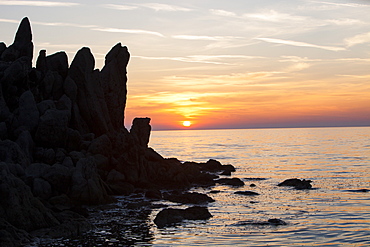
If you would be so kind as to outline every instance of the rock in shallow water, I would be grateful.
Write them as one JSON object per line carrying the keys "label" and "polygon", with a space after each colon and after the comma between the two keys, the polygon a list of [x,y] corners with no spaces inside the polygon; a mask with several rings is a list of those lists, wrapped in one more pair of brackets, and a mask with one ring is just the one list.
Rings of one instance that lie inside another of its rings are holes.
{"label": "rock in shallow water", "polygon": [[206,207],[203,207],[195,206],[185,209],[175,209],[171,208],[169,209],[165,209],[158,213],[155,219],[154,218],[154,223],[160,228],[161,228],[175,224],[180,222],[184,220],[206,220],[212,217],[212,216]]}
{"label": "rock in shallow water", "polygon": [[309,183],[313,182],[310,180],[306,180],[304,179],[302,180],[295,178],[291,179],[288,179],[284,181],[283,182],[278,184],[278,186],[291,186],[295,188],[296,189],[311,189],[312,187],[313,186]]}

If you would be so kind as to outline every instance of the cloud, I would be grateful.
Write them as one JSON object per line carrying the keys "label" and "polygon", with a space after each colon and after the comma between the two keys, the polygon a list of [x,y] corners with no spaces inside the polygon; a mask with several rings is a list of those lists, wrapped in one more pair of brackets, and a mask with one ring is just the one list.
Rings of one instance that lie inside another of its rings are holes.
{"label": "cloud", "polygon": [[344,18],[340,19],[335,19],[327,20],[327,22],[332,23],[339,26],[346,26],[355,25],[366,24],[366,23],[360,20],[347,18]]}
{"label": "cloud", "polygon": [[[158,32],[144,30],[134,29],[125,29],[111,28],[101,27],[94,25],[86,25],[71,23],[55,22],[43,22],[33,21],[32,24],[48,26],[67,26],[72,27],[85,28],[96,31],[110,32],[115,33],[119,33],[138,34],[142,34],[153,35],[161,37],[164,37],[164,35]],[[0,19],[0,22],[15,23],[19,24],[19,20],[6,19]]]}
{"label": "cloud", "polygon": [[0,0],[0,5],[17,6],[28,6],[47,7],[69,7],[81,5],[79,3],[65,2],[61,2],[43,1],[19,1],[15,0],[11,1],[4,1]]}
{"label": "cloud", "polygon": [[343,3],[333,2],[317,1],[311,1],[309,2],[316,3],[330,5],[332,5],[338,7],[350,7],[357,8],[362,7],[360,8],[365,7],[369,7],[369,5],[360,4],[352,3]]}
{"label": "cloud", "polygon": [[191,35],[173,35],[172,38],[177,39],[187,40],[198,41],[208,41],[212,42],[205,47],[208,49],[214,49],[219,48],[226,49],[231,48],[242,47],[252,45],[256,42],[251,42],[251,40],[244,37],[230,36],[213,36]]}
{"label": "cloud", "polygon": [[103,7],[111,9],[120,10],[131,10],[136,9],[139,7],[133,6],[124,5],[110,4],[105,4],[101,6],[103,6]]}
{"label": "cloud", "polygon": [[215,15],[230,17],[234,17],[237,16],[235,13],[223,10],[215,9],[211,9],[210,12]]}
{"label": "cloud", "polygon": [[285,40],[270,38],[254,38],[257,40],[265,41],[265,42],[281,44],[288,45],[296,46],[301,47],[308,47],[322,49],[332,51],[342,51],[347,49],[341,47],[323,46],[317,45],[301,42],[295,41]]}
{"label": "cloud", "polygon": [[360,34],[350,38],[347,38],[345,41],[346,45],[349,47],[360,44],[366,43],[370,43],[370,32],[366,33]]}
{"label": "cloud", "polygon": [[[66,26],[71,27],[88,28],[96,28],[99,26],[93,25],[85,25],[72,23],[56,22],[44,22],[32,21],[32,24],[47,26]],[[13,23],[19,24],[20,21],[19,20],[5,19],[0,19],[0,22]]]}
{"label": "cloud", "polygon": [[144,30],[134,29],[127,29],[109,28],[93,28],[92,30],[105,32],[120,33],[138,34],[144,34],[153,35],[161,37],[164,37],[164,35],[158,32]]}
{"label": "cloud", "polygon": [[139,6],[152,9],[156,11],[168,11],[172,12],[177,11],[182,11],[184,12],[191,11],[191,9],[178,6],[174,5],[163,4],[157,3],[145,3],[143,4],[137,4],[135,5]]}
{"label": "cloud", "polygon": [[274,22],[296,21],[303,21],[307,19],[306,17],[300,16],[296,16],[284,13],[280,13],[274,10],[272,10],[265,12],[261,13],[245,14],[244,13],[243,17],[248,18],[256,19],[265,21]]}
{"label": "cloud", "polygon": [[235,55],[192,55],[194,56],[176,57],[155,57],[137,56],[133,56],[141,59],[152,60],[168,60],[195,63],[215,64],[218,65],[230,65],[234,64],[232,63],[223,62],[227,59],[251,59],[264,58],[262,57],[253,56]]}
{"label": "cloud", "polygon": [[221,36],[206,36],[188,35],[175,35],[171,37],[176,39],[193,40],[197,40],[214,41],[219,41],[225,39],[225,37]]}

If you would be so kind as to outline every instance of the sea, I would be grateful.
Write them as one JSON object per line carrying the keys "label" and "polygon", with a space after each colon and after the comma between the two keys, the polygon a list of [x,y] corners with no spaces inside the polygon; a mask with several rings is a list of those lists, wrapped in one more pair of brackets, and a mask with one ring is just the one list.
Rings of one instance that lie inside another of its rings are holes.
{"label": "sea", "polygon": [[[246,185],[237,188],[223,185],[217,185],[207,188],[194,188],[190,191],[207,194],[216,201],[205,205],[213,217],[207,220],[193,221],[184,221],[176,225],[159,229],[153,222],[156,215],[164,208],[184,208],[192,206],[163,201],[146,201],[142,196],[119,196],[117,203],[90,208],[90,219],[97,227],[82,238],[64,239],[48,242],[41,239],[39,246],[339,246],[370,246],[370,127],[352,127],[350,128],[301,128],[197,130],[152,131],[149,145],[166,158],[175,157],[182,161],[205,162],[210,159],[218,160],[223,164],[232,164],[237,170],[230,176],[220,176],[241,179]],[[313,189],[299,190],[289,187],[278,187],[278,183],[291,178],[311,180]],[[236,191],[252,191],[260,194],[252,196],[235,194]],[[277,219],[287,223],[283,225],[266,224],[269,219]]]}
{"label": "sea", "polygon": [[[193,191],[204,193],[212,197],[216,201],[208,204],[208,208],[213,217],[205,221],[189,221],[174,227],[159,229],[152,224],[153,239],[149,243],[156,246],[370,246],[370,127],[353,127],[349,128],[306,128],[248,129],[152,131],[149,145],[165,157],[175,157],[182,161],[205,162],[209,159],[215,159],[224,164],[231,164],[236,167],[236,172],[231,175],[245,181],[245,186],[241,188],[219,185],[209,188],[194,188]],[[277,184],[289,178],[295,178],[312,180],[313,190],[298,190],[287,187],[278,187]],[[280,219],[287,223],[286,225],[266,225],[257,223],[269,221],[267,219]],[[237,195],[233,193],[239,190],[255,191],[261,195],[254,196]],[[151,218],[158,212],[153,211]],[[220,193],[209,193],[213,190]],[[251,188],[251,184],[257,185]]]}

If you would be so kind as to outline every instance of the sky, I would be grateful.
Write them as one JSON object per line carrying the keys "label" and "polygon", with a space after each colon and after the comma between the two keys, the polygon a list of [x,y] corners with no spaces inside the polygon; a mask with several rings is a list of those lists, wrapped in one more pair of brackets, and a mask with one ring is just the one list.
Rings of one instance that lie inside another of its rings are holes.
{"label": "sky", "polygon": [[[89,47],[95,56],[97,69],[103,68],[105,55],[118,41],[128,47],[131,57],[128,67],[128,95],[125,120],[125,125],[129,130],[133,117],[150,117],[153,130],[175,129],[254,128],[350,126],[370,126],[370,0],[218,0],[152,1],[148,0],[106,1],[4,1],[0,0],[0,40],[7,45],[11,44],[20,21],[26,15],[31,21],[35,49],[34,64],[40,49],[46,49],[48,55],[65,50],[71,63],[76,52],[83,47]],[[181,124],[188,120],[187,127]]]}

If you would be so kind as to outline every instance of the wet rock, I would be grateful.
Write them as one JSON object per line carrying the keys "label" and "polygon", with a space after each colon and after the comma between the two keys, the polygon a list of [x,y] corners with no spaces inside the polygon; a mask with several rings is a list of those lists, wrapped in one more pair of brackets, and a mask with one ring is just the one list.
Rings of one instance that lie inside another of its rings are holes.
{"label": "wet rock", "polygon": [[210,197],[205,194],[203,194],[195,192],[187,192],[183,193],[174,193],[168,194],[170,193],[165,193],[163,197],[164,199],[173,202],[188,204],[202,204],[215,201],[214,199]]}
{"label": "wet rock", "polygon": [[149,190],[145,192],[145,196],[146,198],[159,200],[162,199],[162,194],[160,190],[150,189],[152,190]]}
{"label": "wet rock", "polygon": [[244,182],[238,178],[223,178],[215,180],[216,183],[226,185],[230,185],[235,187],[239,187],[244,186]]}
{"label": "wet rock", "polygon": [[206,207],[203,207],[195,206],[185,209],[178,209],[168,208],[164,209],[158,213],[154,220],[154,223],[160,228],[161,228],[175,224],[180,222],[184,220],[206,220],[212,217],[212,216]]}
{"label": "wet rock", "polygon": [[291,179],[288,179],[284,181],[283,182],[278,184],[278,186],[290,186],[295,188],[296,189],[311,189],[312,187],[313,186],[309,183],[313,182],[310,180],[306,180],[304,179],[302,180],[295,178]]}
{"label": "wet rock", "polygon": [[231,176],[231,171],[222,171],[224,172],[220,173],[220,175]]}
{"label": "wet rock", "polygon": [[260,195],[259,193],[251,191],[237,191],[233,194],[245,195],[250,196]]}

